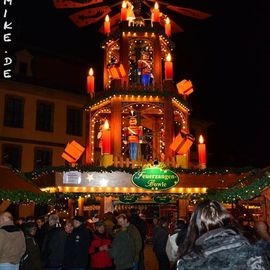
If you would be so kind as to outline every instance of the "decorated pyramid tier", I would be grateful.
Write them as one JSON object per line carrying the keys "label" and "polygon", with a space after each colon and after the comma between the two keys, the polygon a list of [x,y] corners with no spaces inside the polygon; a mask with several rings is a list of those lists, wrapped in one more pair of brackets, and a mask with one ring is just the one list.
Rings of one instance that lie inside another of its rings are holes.
{"label": "decorated pyramid tier", "polygon": [[[152,160],[165,162],[169,161],[175,166],[180,166],[185,168],[189,167],[189,150],[194,140],[189,133],[189,121],[190,107],[186,100],[187,95],[193,92],[192,83],[186,80],[181,84],[176,86],[173,80],[173,51],[175,46],[170,37],[171,33],[170,22],[167,16],[160,12],[157,4],[150,10],[150,18],[143,18],[138,11],[134,14],[133,5],[129,2],[124,2],[121,11],[121,21],[116,30],[110,29],[110,19],[107,15],[104,24],[104,32],[106,38],[102,45],[104,52],[104,82],[102,91],[98,91],[96,95],[91,95],[91,101],[86,105],[86,109],[89,113],[89,141],[86,149],[87,163],[101,164],[105,166],[121,164],[125,161],[127,165]],[[190,91],[184,91],[188,87]]]}

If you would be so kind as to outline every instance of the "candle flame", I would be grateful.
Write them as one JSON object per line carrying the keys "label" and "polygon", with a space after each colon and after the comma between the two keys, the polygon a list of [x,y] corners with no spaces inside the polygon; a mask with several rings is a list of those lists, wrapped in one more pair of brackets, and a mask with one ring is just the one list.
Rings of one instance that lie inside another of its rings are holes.
{"label": "candle flame", "polygon": [[199,143],[202,144],[204,143],[204,139],[202,135],[200,135],[199,138]]}
{"label": "candle flame", "polygon": [[157,2],[156,1],[154,7],[157,11],[159,8],[159,6]]}
{"label": "candle flame", "polygon": [[90,68],[89,71],[89,75],[92,76],[93,76],[94,72],[93,73],[93,68]]}
{"label": "candle flame", "polygon": [[171,60],[171,54],[169,53],[166,57],[166,61],[170,62]]}
{"label": "candle flame", "polygon": [[109,123],[107,119],[106,119],[104,124],[103,127],[105,130],[109,129]]}
{"label": "candle flame", "polygon": [[126,1],[123,1],[122,4],[122,8],[127,8],[127,4]]}
{"label": "candle flame", "polygon": [[109,22],[109,15],[107,14],[105,18],[105,21],[108,22]]}
{"label": "candle flame", "polygon": [[166,21],[166,24],[170,24],[170,20],[168,16],[165,21]]}

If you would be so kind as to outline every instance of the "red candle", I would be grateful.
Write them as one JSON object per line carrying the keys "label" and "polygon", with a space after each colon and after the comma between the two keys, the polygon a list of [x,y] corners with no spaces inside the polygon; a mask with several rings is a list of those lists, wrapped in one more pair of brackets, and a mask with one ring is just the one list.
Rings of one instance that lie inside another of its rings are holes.
{"label": "red candle", "polygon": [[171,28],[170,19],[167,17],[165,21],[166,21],[165,26],[165,34],[170,37],[171,35]]}
{"label": "red candle", "polygon": [[169,53],[166,58],[165,65],[165,80],[172,80],[173,78],[173,65],[171,59],[171,54]]}
{"label": "red candle", "polygon": [[110,132],[108,120],[106,120],[103,126],[102,133],[102,150],[103,154],[110,154],[111,150],[111,145]]}
{"label": "red candle", "polygon": [[122,2],[121,15],[121,21],[126,21],[127,19],[127,5],[126,1],[124,1]]}
{"label": "red candle", "polygon": [[198,149],[198,153],[199,165],[201,169],[205,169],[206,167],[206,145],[204,144],[204,140],[202,135],[200,135],[199,140]]}
{"label": "red candle", "polygon": [[93,75],[93,70],[91,67],[89,70],[89,76],[87,76],[87,91],[89,94],[93,94],[94,92],[94,81],[95,79]]}
{"label": "red candle", "polygon": [[110,20],[108,15],[106,15],[104,23],[104,34],[105,34],[109,35],[110,31]]}
{"label": "red candle", "polygon": [[159,22],[160,20],[160,15],[159,6],[157,2],[156,2],[154,6],[153,12],[152,15],[152,21],[155,22]]}

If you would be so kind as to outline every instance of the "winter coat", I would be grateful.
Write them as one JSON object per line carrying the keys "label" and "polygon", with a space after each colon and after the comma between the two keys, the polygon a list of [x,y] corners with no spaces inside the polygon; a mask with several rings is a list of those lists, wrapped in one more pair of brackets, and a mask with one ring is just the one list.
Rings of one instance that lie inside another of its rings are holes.
{"label": "winter coat", "polygon": [[42,262],[44,267],[46,268],[59,267],[63,265],[64,255],[64,251],[66,240],[66,233],[59,227],[53,227],[48,230],[48,231],[45,236],[43,243],[41,255]]}
{"label": "winter coat", "polygon": [[39,246],[35,240],[34,237],[30,236],[25,236],[26,248],[25,254],[23,256],[20,263],[20,270],[30,270],[28,269],[35,270],[42,270],[42,265],[40,255],[40,250]]}
{"label": "winter coat", "polygon": [[270,269],[267,261],[263,254],[261,249],[256,246],[251,245],[246,238],[245,238],[231,229],[218,228],[210,231],[204,234],[196,240],[194,248],[192,252],[186,255],[177,262],[177,270],[187,270],[191,269],[194,270],[198,269],[203,270],[262,270]]}
{"label": "winter coat", "polygon": [[8,223],[0,227],[0,263],[8,263],[17,264],[19,263],[21,258],[24,253],[26,248],[25,244],[25,240],[23,232],[16,226],[13,224],[9,223]]}
{"label": "winter coat", "polygon": [[79,227],[73,229],[72,233],[71,233],[67,239],[66,246],[65,245],[64,267],[67,268],[86,268],[88,264],[89,255],[88,254],[90,243],[90,230],[86,228],[85,224],[81,224]]}
{"label": "winter coat", "polygon": [[112,245],[110,249],[109,250],[109,255],[113,258],[115,266],[115,270],[121,270],[130,268],[134,266],[135,262],[135,258],[136,254],[135,245],[134,241],[131,236],[128,232],[127,230],[121,230],[121,231],[117,233],[112,243]]}
{"label": "winter coat", "polygon": [[155,232],[154,236],[153,237],[153,249],[158,258],[163,256],[167,257],[166,250],[166,246],[168,238],[168,231],[163,227],[158,227]]}
{"label": "winter coat", "polygon": [[143,247],[142,243],[142,239],[141,235],[139,231],[136,227],[136,226],[130,223],[127,227],[127,231],[132,238],[135,244],[135,262],[138,262],[139,260],[140,253]]}
{"label": "winter coat", "polygon": [[90,255],[91,253],[91,267],[94,268],[100,268],[111,267],[112,265],[112,258],[109,256],[108,251],[100,251],[99,248],[104,245],[110,246],[112,242],[110,238],[105,234],[107,233],[102,234],[95,232],[93,236],[93,240],[92,241],[89,250]]}

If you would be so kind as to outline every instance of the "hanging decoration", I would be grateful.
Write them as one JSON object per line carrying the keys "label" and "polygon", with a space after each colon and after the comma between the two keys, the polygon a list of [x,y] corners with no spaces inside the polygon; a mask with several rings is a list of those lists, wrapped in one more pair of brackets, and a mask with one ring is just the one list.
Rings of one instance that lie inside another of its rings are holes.
{"label": "hanging decoration", "polygon": [[189,80],[185,80],[185,79],[183,80],[176,85],[178,90],[178,93],[181,95],[191,95],[189,94],[193,93],[193,86],[191,81]]}
{"label": "hanging decoration", "polygon": [[192,145],[195,139],[192,135],[187,133],[186,131],[182,129],[180,133],[176,136],[172,143],[171,142],[170,149],[172,150],[180,155],[183,155],[187,153]]}

